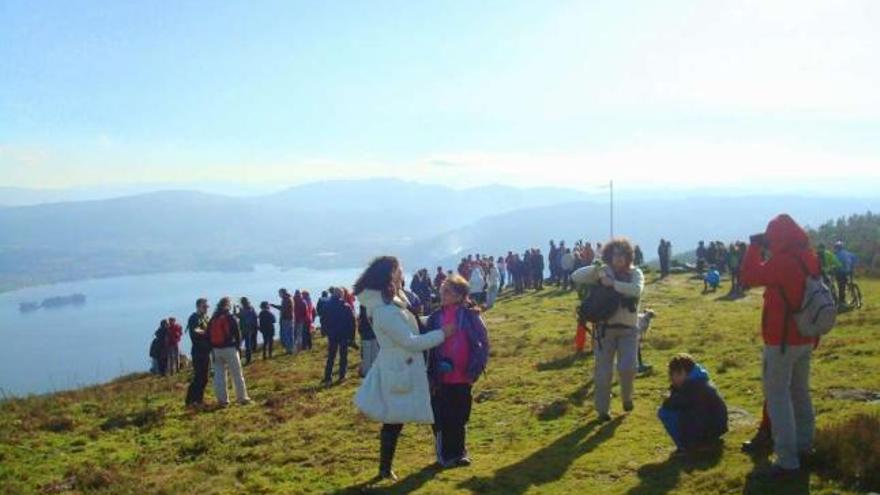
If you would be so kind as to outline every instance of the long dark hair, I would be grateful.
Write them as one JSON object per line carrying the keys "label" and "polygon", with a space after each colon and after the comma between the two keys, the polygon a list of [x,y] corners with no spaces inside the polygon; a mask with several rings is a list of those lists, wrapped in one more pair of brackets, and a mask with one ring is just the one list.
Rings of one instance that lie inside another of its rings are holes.
{"label": "long dark hair", "polygon": [[218,317],[224,313],[223,308],[228,307],[231,311],[232,307],[231,298],[227,296],[221,298],[218,302],[215,308],[214,315],[213,313],[212,319]]}
{"label": "long dark hair", "polygon": [[393,275],[400,265],[398,258],[391,256],[382,256],[373,259],[365,270],[356,281],[353,287],[355,296],[360,294],[365,290],[376,290],[381,292],[386,302],[390,302],[398,291],[399,288],[394,285],[393,280]]}

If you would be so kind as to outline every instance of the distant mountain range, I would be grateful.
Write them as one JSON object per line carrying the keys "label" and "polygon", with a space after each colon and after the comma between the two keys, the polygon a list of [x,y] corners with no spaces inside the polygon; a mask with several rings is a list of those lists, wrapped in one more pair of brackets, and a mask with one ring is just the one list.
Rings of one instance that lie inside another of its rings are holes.
{"label": "distant mountain range", "polygon": [[234,197],[190,191],[163,191],[101,200],[54,202],[28,206],[0,207],[0,289],[36,283],[104,276],[185,270],[242,270],[259,263],[272,263],[280,266],[345,267],[361,265],[368,257],[380,252],[397,252],[416,241],[467,225],[489,215],[584,198],[583,192],[552,188],[522,189],[494,186],[463,190],[385,179],[358,181],[334,181],[303,185],[262,196]]}
{"label": "distant mountain range", "polygon": [[[607,199],[575,190],[555,188],[520,189],[502,186],[488,186],[465,190],[385,179],[357,181],[331,181],[299,186],[271,194],[237,197],[190,191],[163,191],[100,200],[60,202],[0,208],[0,290],[26,285],[104,276],[190,270],[244,270],[258,263],[319,268],[361,266],[374,255],[396,252],[411,266],[450,265],[462,254],[477,252],[493,254],[534,246],[546,248],[547,240],[584,238],[599,242],[609,236]],[[627,235],[643,246],[649,260],[660,237],[671,238],[675,249],[690,250],[697,240],[745,238],[748,234],[763,228],[770,217],[785,210],[805,224],[816,225],[839,215],[880,209],[880,198],[807,198],[792,196],[709,197],[686,199],[652,199],[647,196],[640,199],[625,199],[615,205],[615,233]]]}

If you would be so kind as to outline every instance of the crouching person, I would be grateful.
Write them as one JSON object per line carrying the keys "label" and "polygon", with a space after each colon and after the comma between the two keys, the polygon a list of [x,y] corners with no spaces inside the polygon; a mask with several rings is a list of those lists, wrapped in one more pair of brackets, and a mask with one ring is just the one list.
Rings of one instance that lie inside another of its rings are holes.
{"label": "crouching person", "polygon": [[722,398],[709,380],[708,372],[689,355],[684,353],[676,355],[669,363],[670,394],[658,412],[658,417],[677,447],[676,454],[680,454],[716,441],[728,431],[728,419],[727,408]]}
{"label": "crouching person", "polygon": [[432,390],[432,407],[435,419],[434,428],[437,461],[443,467],[468,466],[471,462],[468,457],[465,443],[466,425],[469,420],[472,404],[472,386],[485,369],[488,358],[489,346],[486,328],[480,316],[480,312],[468,298],[470,284],[460,275],[452,275],[441,286],[441,308],[433,313],[428,321],[427,328],[454,327],[455,333],[440,346],[432,349],[429,354],[428,373]]}

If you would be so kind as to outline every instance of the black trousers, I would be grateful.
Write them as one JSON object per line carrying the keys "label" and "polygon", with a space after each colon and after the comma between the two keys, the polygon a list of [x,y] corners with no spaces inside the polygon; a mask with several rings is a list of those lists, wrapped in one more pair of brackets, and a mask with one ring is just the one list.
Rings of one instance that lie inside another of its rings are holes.
{"label": "black trousers", "polygon": [[443,462],[454,462],[466,456],[466,425],[469,420],[472,406],[472,386],[468,384],[441,384],[434,392],[432,399],[432,406],[435,418],[435,422],[433,427],[441,458]]}
{"label": "black trousers", "polygon": [[844,273],[836,273],[836,279],[838,287],[838,301],[841,305],[846,303],[846,292],[848,281],[848,275]]}
{"label": "black trousers", "polygon": [[274,332],[261,332],[263,337],[262,356],[265,360],[267,357],[272,357],[274,340]]}
{"label": "black trousers", "polygon": [[303,329],[302,342],[301,346],[303,350],[309,350],[313,348],[311,329],[304,326]]}
{"label": "black trousers", "polygon": [[325,368],[324,380],[328,382],[331,381],[333,367],[337,351],[340,356],[339,365],[339,378],[344,380],[347,371],[348,349],[348,341],[344,339],[340,339],[328,338],[328,353]]}
{"label": "black trousers", "polygon": [[189,405],[203,402],[205,388],[208,382],[210,362],[210,350],[198,350],[193,348],[191,353],[192,361],[193,375],[187,393],[185,404]]}

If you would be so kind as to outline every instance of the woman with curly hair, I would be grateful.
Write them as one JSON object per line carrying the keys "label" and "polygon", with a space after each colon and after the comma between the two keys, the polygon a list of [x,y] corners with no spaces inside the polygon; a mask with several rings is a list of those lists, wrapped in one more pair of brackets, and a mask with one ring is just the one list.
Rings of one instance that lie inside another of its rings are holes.
{"label": "woman with curly hair", "polygon": [[408,309],[410,303],[402,290],[403,274],[400,264],[396,258],[389,256],[374,259],[354,285],[354,293],[365,308],[379,346],[379,353],[357,393],[355,399],[356,406],[368,417],[383,424],[380,437],[380,457],[379,478],[397,480],[392,470],[392,462],[402,427],[404,423],[433,424],[434,420],[431,404],[426,365],[423,352],[442,344],[456,332],[452,324],[421,334],[416,316]]}
{"label": "woman with curly hair", "polygon": [[582,268],[574,272],[571,277],[575,285],[585,285],[602,286],[612,289],[619,294],[619,304],[607,320],[599,323],[594,334],[595,361],[594,372],[594,401],[599,420],[610,421],[610,408],[611,388],[615,359],[617,363],[623,408],[627,413],[633,409],[633,386],[638,367],[638,308],[644,285],[643,275],[640,269],[633,266],[634,252],[632,244],[627,239],[615,239],[605,244],[601,252],[603,263]]}

